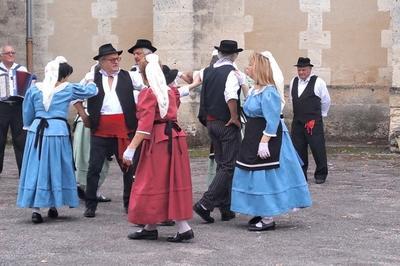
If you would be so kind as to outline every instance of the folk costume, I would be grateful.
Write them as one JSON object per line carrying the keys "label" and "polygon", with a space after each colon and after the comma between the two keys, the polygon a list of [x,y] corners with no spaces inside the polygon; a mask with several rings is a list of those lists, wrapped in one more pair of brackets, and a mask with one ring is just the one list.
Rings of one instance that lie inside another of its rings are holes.
{"label": "folk costume", "polygon": [[70,130],[67,120],[70,102],[75,100],[88,98],[97,94],[97,89],[93,82],[83,87],[79,84],[64,82],[55,87],[57,81],[59,64],[66,62],[65,58],[59,56],[54,60],[48,63],[46,67],[44,81],[36,84],[27,91],[23,104],[23,120],[24,128],[28,131],[23,160],[17,200],[17,206],[24,208],[60,207],[65,205],[71,207],[78,207],[79,203],[74,168]]}
{"label": "folk costume", "polygon": [[[99,91],[98,95],[88,100],[87,109],[88,110],[92,133],[91,137],[89,167],[87,176],[86,197],[86,208],[84,216],[90,218],[94,217],[98,202],[97,197],[97,192],[100,175],[104,162],[111,154],[115,156],[123,174],[123,203],[126,213],[129,203],[129,195],[132,187],[133,177],[135,169],[133,165],[129,167],[124,166],[122,162],[122,156],[123,152],[128,145],[135,132],[137,126],[136,111],[136,106],[133,94],[134,88],[130,73],[121,69],[109,76],[103,69],[94,73],[94,81]],[[97,60],[103,56],[110,54],[116,54],[120,55],[123,51],[118,51],[110,44],[104,44],[99,49],[99,54],[92,59]],[[112,79],[112,83],[111,88],[108,82],[109,77]]]}
{"label": "folk costume", "polygon": [[[174,87],[168,87],[156,54],[150,54],[145,57],[148,63],[145,69],[147,79],[150,86],[140,92],[137,108],[138,126],[135,139],[145,137],[139,143],[133,145],[141,145],[140,157],[137,168],[135,185],[132,189],[128,215],[128,221],[137,224],[145,224],[144,228],[127,236],[131,239],[138,240],[144,239],[155,241],[158,237],[157,224],[167,220],[175,220],[179,231],[175,236],[166,238],[170,242],[182,242],[194,238],[194,234],[187,221],[192,218],[192,188],[189,157],[186,139],[186,135],[177,123],[177,113],[180,103],[180,92]],[[124,153],[124,160],[132,160],[136,147],[131,148],[132,143]]]}
{"label": "folk costume", "polygon": [[[311,200],[309,190],[302,171],[300,161],[293,146],[286,126],[281,118],[282,97],[275,85],[268,85],[258,90],[251,88],[243,106],[243,110],[247,118],[244,138],[242,142],[233,178],[231,210],[246,215],[257,216],[250,221],[249,230],[259,231],[274,228],[275,224],[271,222],[270,226],[262,227],[266,224],[260,222],[262,217],[270,217],[282,214],[296,208],[303,208],[311,206]],[[258,145],[263,134],[271,137],[268,143],[270,156],[262,160],[257,154]],[[272,58],[270,62],[274,79],[280,76],[274,69],[279,68],[277,64],[272,64]],[[263,57],[271,58],[272,54],[263,53]]]}
{"label": "folk costume", "polygon": [[12,141],[19,174],[21,173],[21,167],[26,135],[26,133],[23,129],[22,114],[22,103],[23,99],[22,97],[18,97],[16,88],[16,71],[28,71],[25,67],[15,63],[9,69],[0,61],[0,75],[2,78],[0,81],[5,83],[0,85],[2,88],[0,91],[0,173],[3,171],[4,152],[7,140],[8,129],[10,128],[11,130]]}
{"label": "folk costume", "polygon": [[[216,174],[208,188],[199,201],[193,206],[193,210],[204,220],[210,223],[214,222],[214,218],[209,215],[215,208],[219,208],[221,213],[221,219],[225,221],[229,220],[235,217],[230,211],[232,180],[235,163],[241,141],[240,128],[233,124],[225,126],[231,118],[230,110],[228,106],[228,101],[235,101],[237,105],[237,120],[239,116],[240,105],[239,101],[240,85],[237,77],[235,74],[235,68],[231,58],[225,57],[221,57],[214,65],[207,67],[204,71],[200,101],[199,118],[200,122],[207,127],[210,139],[214,148],[214,154],[217,165]],[[233,55],[244,50],[237,47],[237,41],[227,40],[223,40],[216,49],[225,55]]]}
{"label": "folk costume", "polygon": [[[304,174],[307,180],[308,158],[308,147],[309,145],[316,164],[314,175],[315,183],[324,183],[328,174],[328,169],[325,142],[323,121],[323,117],[326,117],[330,106],[330,97],[325,82],[318,76],[312,74],[303,81],[299,77],[295,77],[290,84],[290,94],[293,105],[293,118],[291,131],[293,143],[304,164],[302,167]],[[294,66],[301,67],[313,67],[309,58],[300,57],[297,64]]]}

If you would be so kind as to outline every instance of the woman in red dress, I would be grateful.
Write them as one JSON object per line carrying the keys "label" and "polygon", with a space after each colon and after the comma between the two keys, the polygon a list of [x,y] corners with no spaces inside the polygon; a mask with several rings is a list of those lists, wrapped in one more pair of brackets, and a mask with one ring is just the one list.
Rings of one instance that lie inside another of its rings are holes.
{"label": "woman in red dress", "polygon": [[179,92],[176,88],[167,86],[165,79],[158,60],[158,56],[154,54],[149,54],[138,64],[144,76],[144,82],[149,86],[140,92],[137,105],[138,128],[134,137],[124,154],[124,163],[131,164],[136,149],[141,143],[141,152],[135,176],[135,183],[131,191],[128,213],[128,220],[135,224],[145,224],[144,228],[128,235],[129,239],[141,239],[154,240],[158,239],[157,223],[167,220],[175,220],[178,231],[176,235],[166,239],[170,242],[181,242],[194,238],[193,232],[187,221],[192,218],[192,187],[189,158],[185,132],[177,125],[177,113],[180,102]]}

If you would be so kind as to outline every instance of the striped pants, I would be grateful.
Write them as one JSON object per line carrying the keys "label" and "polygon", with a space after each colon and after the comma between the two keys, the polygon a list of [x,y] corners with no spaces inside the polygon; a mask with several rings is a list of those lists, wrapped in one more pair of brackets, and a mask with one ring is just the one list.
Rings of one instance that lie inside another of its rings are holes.
{"label": "striped pants", "polygon": [[215,155],[215,160],[217,164],[216,174],[212,182],[209,186],[207,191],[203,195],[203,196],[199,201],[206,209],[211,211],[216,207],[225,210],[230,210],[232,181],[236,161],[239,150],[241,140],[240,129],[233,125],[226,127],[223,121],[216,120],[214,121],[208,121],[207,126],[208,132],[214,147]]}

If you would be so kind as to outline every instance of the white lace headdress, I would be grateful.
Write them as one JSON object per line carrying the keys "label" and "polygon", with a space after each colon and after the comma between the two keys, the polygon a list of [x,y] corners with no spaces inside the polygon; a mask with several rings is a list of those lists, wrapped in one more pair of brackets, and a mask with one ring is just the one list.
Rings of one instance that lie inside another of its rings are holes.
{"label": "white lace headdress", "polygon": [[281,101],[282,105],[281,109],[283,109],[285,103],[284,94],[284,77],[282,72],[274,57],[273,57],[271,52],[267,51],[263,51],[265,52],[261,52],[261,55],[268,59],[270,63],[271,69],[273,74],[273,78],[275,83],[275,85],[281,97]]}
{"label": "white lace headdress", "polygon": [[60,63],[65,63],[68,61],[62,56],[57,56],[56,58],[48,63],[45,68],[45,77],[43,81],[43,82],[36,83],[36,86],[42,91],[43,99],[43,104],[45,108],[46,111],[48,111],[51,102],[54,94],[56,92],[55,87],[56,82],[57,84],[59,68]]}
{"label": "white lace headdress", "polygon": [[154,54],[148,54],[145,58],[148,63],[145,70],[146,75],[149,85],[153,92],[156,96],[160,112],[161,118],[164,118],[167,113],[169,105],[168,90],[171,89],[167,86],[165,78],[161,68],[159,64],[159,59],[158,55]]}

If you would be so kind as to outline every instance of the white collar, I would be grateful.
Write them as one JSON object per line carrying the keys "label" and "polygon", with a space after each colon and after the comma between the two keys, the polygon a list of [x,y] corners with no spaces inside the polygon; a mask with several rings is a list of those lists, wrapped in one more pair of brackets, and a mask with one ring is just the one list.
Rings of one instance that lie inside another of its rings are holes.
{"label": "white collar", "polygon": [[314,76],[314,73],[312,73],[304,80],[302,80],[298,75],[298,78],[301,82],[306,83],[308,83],[309,82],[311,77]]}
{"label": "white collar", "polygon": [[[3,62],[0,62],[0,67],[1,67],[8,70],[6,66],[5,66]],[[13,64],[10,69],[11,70],[12,70],[19,64],[14,63]]]}
{"label": "white collar", "polygon": [[120,71],[120,69],[118,69],[118,71],[114,73],[113,73],[110,75],[105,71],[102,69],[101,68],[99,72],[104,76],[109,77],[114,77],[118,75]]}

